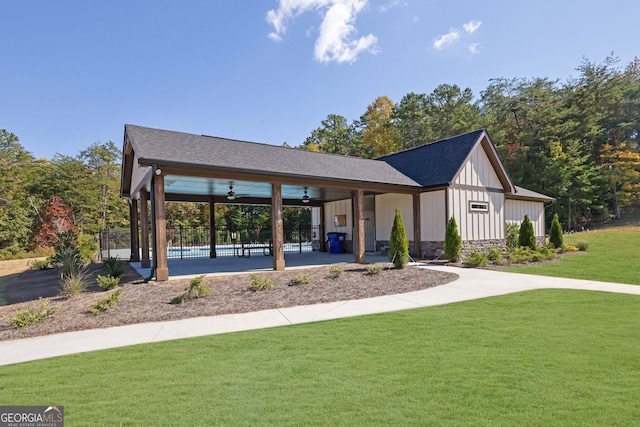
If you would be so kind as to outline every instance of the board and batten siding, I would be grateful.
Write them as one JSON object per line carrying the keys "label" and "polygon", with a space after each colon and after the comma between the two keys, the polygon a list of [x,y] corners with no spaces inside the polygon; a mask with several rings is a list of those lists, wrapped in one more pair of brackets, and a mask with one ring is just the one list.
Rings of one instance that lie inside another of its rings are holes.
{"label": "board and batten siding", "polygon": [[[481,240],[504,239],[505,205],[505,197],[502,185],[490,161],[481,145],[477,145],[475,149],[471,152],[467,160],[454,179],[451,186],[448,190],[448,214],[455,217],[458,225],[458,229],[463,241]],[[486,203],[488,209],[484,211],[471,211],[472,202]]]}
{"label": "board and batten siding", "polygon": [[534,231],[536,237],[541,237],[545,236],[545,213],[544,203],[538,202],[520,200],[510,199],[506,199],[506,211],[505,220],[509,222],[514,222],[520,225],[524,219],[527,214],[533,225]]}
{"label": "board and batten siding", "polygon": [[131,179],[130,188],[132,192],[138,186],[146,176],[148,172],[151,168],[150,166],[139,166],[138,160],[138,156],[134,155],[133,165],[133,169],[131,175]]}
{"label": "board and batten siding", "polygon": [[[325,236],[322,238],[326,239],[326,233],[333,232],[347,233],[346,240],[352,240],[353,215],[352,214],[352,200],[350,199],[343,200],[325,203],[324,207],[325,223]],[[346,219],[346,226],[342,227],[335,226],[334,219],[334,215],[345,215]]]}
{"label": "board and batten siding", "polygon": [[444,241],[447,221],[445,209],[446,201],[445,190],[422,193],[420,197],[421,203],[421,240],[426,241]]}
{"label": "board and batten siding", "polygon": [[386,241],[390,240],[391,231],[395,216],[395,209],[399,209],[402,217],[408,239],[413,241],[413,200],[411,195],[399,194],[381,194],[375,196],[375,206],[376,238],[377,241]]}

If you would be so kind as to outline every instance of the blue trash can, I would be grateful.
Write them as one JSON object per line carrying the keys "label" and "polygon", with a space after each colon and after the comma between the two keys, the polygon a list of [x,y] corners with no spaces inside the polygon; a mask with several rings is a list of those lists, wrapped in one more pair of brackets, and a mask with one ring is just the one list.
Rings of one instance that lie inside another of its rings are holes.
{"label": "blue trash can", "polygon": [[344,249],[344,245],[346,233],[331,232],[327,234],[327,238],[329,245],[329,252],[333,254],[339,254],[343,253]]}

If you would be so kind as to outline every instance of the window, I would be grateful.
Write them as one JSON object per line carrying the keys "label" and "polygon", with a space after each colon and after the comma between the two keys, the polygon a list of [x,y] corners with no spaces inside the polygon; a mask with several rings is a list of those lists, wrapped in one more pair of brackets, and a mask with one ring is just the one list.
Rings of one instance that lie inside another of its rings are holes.
{"label": "window", "polygon": [[346,215],[335,215],[334,218],[334,226],[337,227],[346,227]]}
{"label": "window", "polygon": [[471,212],[488,212],[488,203],[486,202],[470,202],[470,208],[469,208]]}

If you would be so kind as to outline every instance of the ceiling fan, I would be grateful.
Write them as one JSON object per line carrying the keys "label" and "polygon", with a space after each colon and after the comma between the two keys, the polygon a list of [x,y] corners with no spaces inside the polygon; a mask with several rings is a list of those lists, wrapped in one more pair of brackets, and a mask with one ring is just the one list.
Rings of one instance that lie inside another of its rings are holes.
{"label": "ceiling fan", "polygon": [[240,194],[236,193],[233,189],[233,183],[231,182],[229,186],[229,190],[227,193],[227,197],[226,195],[227,200],[232,201],[240,198],[243,197],[249,196],[249,194]]}

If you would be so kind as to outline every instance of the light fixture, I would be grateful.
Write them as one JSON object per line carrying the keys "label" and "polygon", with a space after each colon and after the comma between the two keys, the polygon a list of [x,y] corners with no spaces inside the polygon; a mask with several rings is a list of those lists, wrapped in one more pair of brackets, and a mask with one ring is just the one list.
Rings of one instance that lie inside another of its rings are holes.
{"label": "light fixture", "polygon": [[235,200],[235,192],[233,190],[233,186],[231,185],[229,186],[230,190],[227,194],[227,199],[230,200]]}
{"label": "light fixture", "polygon": [[305,204],[309,203],[310,199],[307,193],[307,187],[305,187],[304,191],[304,195],[302,199],[302,203],[306,203]]}

